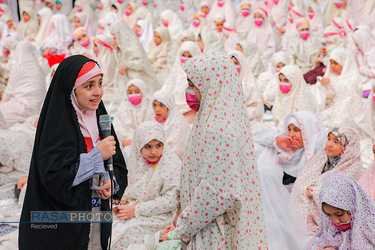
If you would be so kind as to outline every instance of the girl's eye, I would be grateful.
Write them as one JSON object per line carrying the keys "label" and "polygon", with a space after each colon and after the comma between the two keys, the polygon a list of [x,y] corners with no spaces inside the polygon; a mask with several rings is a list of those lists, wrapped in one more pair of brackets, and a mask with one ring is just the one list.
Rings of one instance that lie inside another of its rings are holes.
{"label": "girl's eye", "polygon": [[85,87],[87,88],[91,88],[93,86],[90,84]]}

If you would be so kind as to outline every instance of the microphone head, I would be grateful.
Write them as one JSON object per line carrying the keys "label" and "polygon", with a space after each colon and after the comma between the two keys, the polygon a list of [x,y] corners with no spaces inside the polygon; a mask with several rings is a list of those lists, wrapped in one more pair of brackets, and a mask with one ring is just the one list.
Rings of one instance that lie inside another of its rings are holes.
{"label": "microphone head", "polygon": [[106,114],[102,115],[100,115],[99,119],[99,123],[102,131],[111,130],[111,119],[110,115]]}

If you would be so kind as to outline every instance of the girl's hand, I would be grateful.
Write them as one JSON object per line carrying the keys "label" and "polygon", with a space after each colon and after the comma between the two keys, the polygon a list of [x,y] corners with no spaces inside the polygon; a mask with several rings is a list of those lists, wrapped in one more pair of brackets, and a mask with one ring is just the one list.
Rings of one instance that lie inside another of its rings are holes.
{"label": "girl's hand", "polygon": [[310,193],[314,190],[310,187],[309,186],[306,190],[306,194],[309,199],[313,198],[312,197],[312,194]]}
{"label": "girl's hand", "polygon": [[330,81],[331,80],[325,77],[320,80],[321,84],[329,85]]}
{"label": "girl's hand", "polygon": [[119,220],[125,220],[130,219],[134,217],[135,217],[135,209],[136,205],[127,206],[121,205],[116,208],[118,208],[118,212]]}
{"label": "girl's hand", "polygon": [[282,36],[284,34],[286,30],[284,30],[286,29],[281,27],[279,28],[279,32]]}
{"label": "girl's hand", "polygon": [[116,153],[116,144],[115,140],[113,136],[109,136],[107,137],[101,141],[98,142],[97,146],[99,150],[101,153],[103,160],[107,160],[108,159]]}
{"label": "girl's hand", "polygon": [[286,151],[290,151],[294,150],[291,148],[298,148],[299,144],[300,143],[296,140],[293,140],[291,137],[287,136],[283,137],[277,137],[276,140],[276,144],[282,149]]}
{"label": "girl's hand", "polygon": [[327,51],[326,48],[322,47],[321,49],[320,47],[319,53],[324,55],[325,57],[327,55]]}
{"label": "girl's hand", "polygon": [[181,207],[179,206],[176,213],[175,217],[173,221],[173,225],[176,226],[177,220],[181,212]]}
{"label": "girl's hand", "polygon": [[168,239],[168,235],[167,237],[168,233],[163,233],[165,234],[160,235],[160,237],[163,241],[167,241]]}
{"label": "girl's hand", "polygon": [[26,176],[24,177],[19,180],[18,179],[17,188],[20,190],[26,185],[28,180],[28,176]]}
{"label": "girl's hand", "polygon": [[172,224],[170,225],[165,228],[164,227],[164,232],[165,234],[169,233],[169,232],[174,230],[175,228],[176,227]]}
{"label": "girl's hand", "polygon": [[124,75],[126,74],[126,69],[127,69],[125,65],[122,65],[122,66],[119,71],[119,74]]}
{"label": "girl's hand", "polygon": [[104,189],[102,190],[96,190],[96,192],[98,195],[100,199],[105,199],[103,200],[110,198],[111,194],[111,186],[110,179],[107,179],[100,183],[99,187],[104,187]]}
{"label": "girl's hand", "polygon": [[133,140],[124,140],[126,139],[122,140],[122,143],[123,147],[130,145],[131,145],[132,141]]}

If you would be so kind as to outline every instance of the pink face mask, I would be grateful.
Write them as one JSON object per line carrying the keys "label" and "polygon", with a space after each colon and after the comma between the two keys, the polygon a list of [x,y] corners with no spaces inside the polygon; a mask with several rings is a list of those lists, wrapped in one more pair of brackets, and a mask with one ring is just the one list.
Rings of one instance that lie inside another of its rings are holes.
{"label": "pink face mask", "polygon": [[77,12],[82,12],[82,8],[77,8]]}
{"label": "pink face mask", "polygon": [[217,3],[219,7],[221,7],[225,4],[223,2],[219,2]]}
{"label": "pink face mask", "polygon": [[41,4],[42,3],[46,0],[41,0]]}
{"label": "pink face mask", "polygon": [[154,165],[159,162],[162,156],[161,156],[154,162],[152,162],[148,161],[145,157],[144,159],[146,163],[147,164],[152,166],[153,165]]}
{"label": "pink face mask", "polygon": [[336,8],[340,8],[342,4],[338,3],[334,3],[334,4]]}
{"label": "pink face mask", "polygon": [[277,5],[279,1],[280,0],[273,0],[274,4]]}
{"label": "pink face mask", "polygon": [[263,24],[263,20],[260,18],[256,18],[254,21],[254,22],[257,26],[261,26]]}
{"label": "pink face mask", "polygon": [[168,22],[167,21],[163,21],[162,24],[166,27],[168,27]]}
{"label": "pink face mask", "polygon": [[81,46],[86,47],[90,44],[90,40],[88,39],[87,39],[79,44],[81,44]]}
{"label": "pink face mask", "polygon": [[122,4],[123,2],[123,0],[118,0],[118,3]]}
{"label": "pink face mask", "polygon": [[153,5],[154,9],[156,7],[156,3],[154,1]]}
{"label": "pink face mask", "polygon": [[63,9],[62,8],[60,5],[56,5],[56,9],[59,10]]}
{"label": "pink face mask", "polygon": [[199,26],[200,22],[201,21],[195,20],[194,19],[193,24],[196,28],[197,27]]}
{"label": "pink face mask", "polygon": [[128,101],[135,106],[139,104],[140,102],[141,104],[142,98],[142,97],[140,93],[138,94],[134,94],[128,95]]}
{"label": "pink face mask", "polygon": [[309,13],[308,16],[311,20],[314,16],[314,13]]}
{"label": "pink face mask", "polygon": [[188,60],[189,59],[185,57],[181,57],[180,61],[181,59],[181,64],[182,64]]}
{"label": "pink face mask", "polygon": [[155,118],[158,123],[162,123],[166,121],[167,117],[167,116],[162,119],[163,120],[158,120],[157,116],[155,116]]}
{"label": "pink face mask", "polygon": [[373,100],[375,103],[375,95],[373,95]]}
{"label": "pink face mask", "polygon": [[292,8],[293,7],[289,5],[288,8],[288,10],[289,12]]}
{"label": "pink face mask", "polygon": [[280,90],[283,94],[286,94],[290,92],[291,88],[291,87],[288,83],[288,85],[281,84],[280,82],[279,86]]}
{"label": "pink face mask", "polygon": [[47,4],[47,7],[52,9],[53,8],[53,4]]}
{"label": "pink face mask", "polygon": [[181,11],[184,11],[184,5],[182,3],[180,6]]}
{"label": "pink face mask", "polygon": [[103,7],[102,3],[99,3],[98,5],[98,9],[101,10],[103,9]]}
{"label": "pink face mask", "polygon": [[3,54],[8,55],[10,54],[10,51],[6,50],[3,50]]}
{"label": "pink face mask", "polygon": [[242,14],[245,18],[246,17],[251,13],[249,11],[245,10],[243,12],[242,10]]}
{"label": "pink face mask", "polygon": [[143,34],[139,32],[135,35],[137,35],[137,37],[139,37]]}
{"label": "pink face mask", "polygon": [[293,23],[293,20],[290,16],[288,19],[290,23]]}
{"label": "pink face mask", "polygon": [[236,68],[238,72],[238,74],[240,74],[241,68],[240,66],[236,66]]}
{"label": "pink face mask", "polygon": [[131,15],[132,11],[131,13],[131,10],[127,9],[125,11],[125,15],[127,16]]}
{"label": "pink face mask", "polygon": [[142,1],[142,3],[145,7],[148,3],[148,1]]}
{"label": "pink face mask", "polygon": [[30,21],[25,18],[23,18],[23,20],[26,24],[28,21]]}
{"label": "pink face mask", "polygon": [[282,70],[277,68],[276,67],[276,72],[280,72]]}
{"label": "pink face mask", "polygon": [[336,224],[332,222],[332,223],[338,230],[345,231],[351,228],[352,226],[352,222],[351,220],[346,223],[341,223],[340,225],[336,225]]}
{"label": "pink face mask", "polygon": [[194,91],[190,89],[186,89],[185,92],[186,101],[189,107],[194,110],[198,112],[199,108],[200,108],[200,104],[196,102],[195,91]]}
{"label": "pink face mask", "polygon": [[308,32],[303,32],[301,33],[300,34],[301,38],[305,40],[309,37],[310,33]]}

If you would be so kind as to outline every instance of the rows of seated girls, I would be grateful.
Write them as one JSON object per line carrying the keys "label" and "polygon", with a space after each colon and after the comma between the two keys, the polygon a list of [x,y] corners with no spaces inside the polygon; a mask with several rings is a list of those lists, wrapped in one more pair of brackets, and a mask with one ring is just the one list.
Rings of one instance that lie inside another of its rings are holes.
{"label": "rows of seated girls", "polygon": [[[169,227],[178,203],[179,177],[178,171],[197,111],[186,103],[187,76],[181,65],[200,54],[215,51],[224,51],[236,67],[242,84],[245,100],[254,138],[263,195],[263,204],[270,249],[300,249],[314,234],[323,237],[324,227],[332,227],[323,215],[332,213],[321,208],[324,179],[336,172],[349,176],[345,182],[355,183],[358,179],[374,200],[373,142],[375,138],[375,82],[375,69],[371,55],[375,47],[374,26],[375,4],[371,1],[336,0],[304,1],[219,0],[211,1],[186,1],[182,4],[167,0],[154,4],[150,1],[75,1],[74,6],[68,1],[25,1],[20,1],[20,21],[14,17],[14,7],[1,3],[1,38],[0,90],[3,96],[0,104],[1,146],[1,217],[16,217],[20,214],[15,205],[14,185],[19,190],[22,204],[38,116],[50,82],[59,62],[70,55],[82,54],[97,61],[103,70],[104,101],[113,121],[129,171],[129,186],[123,199],[124,207],[119,210],[119,220],[114,226],[115,239],[114,246],[127,246],[132,243],[143,244],[145,235],[152,236],[159,232],[162,239],[175,239],[167,244],[181,244]],[[340,231],[335,247],[365,249],[354,242],[373,242],[369,236],[373,231],[373,221],[364,221],[359,233],[351,233],[354,229]],[[156,146],[163,145],[162,159],[158,166],[165,165],[156,172],[138,152],[143,148]],[[127,206],[146,194],[154,198],[137,207],[137,217],[127,218]],[[150,184],[139,190],[138,182],[149,183],[163,188],[153,189]],[[144,141],[147,129],[151,129],[154,138]],[[334,202],[326,204],[348,211],[346,204],[341,207]],[[15,228],[4,227],[4,232],[10,232]],[[322,249],[330,245],[316,245]],[[355,224],[357,215],[350,220]],[[154,145],[149,145],[154,140],[159,141]],[[355,189],[357,184],[349,184]]]}

